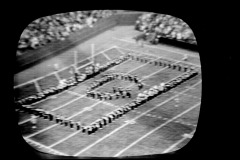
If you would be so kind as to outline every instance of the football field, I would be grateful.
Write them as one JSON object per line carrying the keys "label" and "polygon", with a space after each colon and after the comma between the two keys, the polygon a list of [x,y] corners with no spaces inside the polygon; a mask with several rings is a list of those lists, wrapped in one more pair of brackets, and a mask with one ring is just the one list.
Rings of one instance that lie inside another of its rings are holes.
{"label": "football field", "polygon": [[[201,101],[201,90],[202,86],[200,61],[198,56],[189,54],[188,61],[182,61],[185,54],[178,51],[158,48],[157,46],[153,47],[147,44],[142,48],[129,39],[112,38],[112,44],[103,50],[95,53],[94,62],[103,64],[127,53],[131,53],[148,60],[148,62],[143,62],[135,60],[128,60],[118,65],[111,68],[103,73],[122,73],[136,75],[143,81],[144,85],[143,89],[139,90],[135,84],[126,81],[118,80],[111,81],[95,89],[102,92],[107,92],[111,91],[113,86],[127,88],[131,88],[132,98],[121,98],[116,100],[102,101],[90,98],[86,96],[86,90],[93,81],[101,78],[101,74],[85,81],[57,95],[34,104],[34,108],[41,108],[64,116],[74,121],[79,121],[86,126],[136,98],[137,94],[146,90],[154,85],[158,85],[162,82],[168,82],[184,73],[184,72],[157,65],[152,62],[163,58],[174,64],[183,64],[199,68],[200,73],[198,75],[165,93],[162,94],[140,106],[136,109],[129,112],[120,118],[109,124],[93,134],[88,135],[76,130],[65,127],[50,121],[38,118],[37,125],[37,129],[31,129],[30,115],[21,113],[19,116],[19,125],[23,136],[26,141],[40,150],[55,154],[86,157],[110,157],[133,156],[155,154],[165,153],[179,149],[189,142],[196,129]],[[78,62],[77,67],[81,73],[91,62],[92,58],[88,57],[84,60]],[[62,77],[67,76],[64,72],[59,75]],[[49,80],[41,83],[51,83]]]}

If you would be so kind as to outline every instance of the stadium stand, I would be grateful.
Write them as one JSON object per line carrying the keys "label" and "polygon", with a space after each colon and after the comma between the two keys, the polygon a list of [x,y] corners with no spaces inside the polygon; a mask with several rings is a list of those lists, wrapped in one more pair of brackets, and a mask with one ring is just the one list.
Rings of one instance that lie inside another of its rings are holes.
{"label": "stadium stand", "polygon": [[155,44],[159,43],[160,39],[162,38],[171,39],[175,40],[192,44],[196,44],[196,40],[194,35],[192,31],[188,25],[185,22],[178,18],[169,15],[152,13],[145,13],[140,16],[136,22],[135,27],[135,29],[144,33],[144,34],[151,43]]}
{"label": "stadium stand", "polygon": [[95,10],[93,11],[84,11],[70,12],[43,17],[35,20],[30,24],[27,27],[23,32],[21,36],[19,41],[17,55],[22,55],[25,51],[29,50],[33,50],[41,47],[47,45],[45,44],[51,43],[57,40],[63,41],[64,40],[71,34],[76,31],[80,30],[87,26],[92,27],[93,27],[94,22],[95,24],[99,19],[108,17],[117,11],[111,10]]}
{"label": "stadium stand", "polygon": [[124,12],[114,11],[113,9],[111,16],[104,16],[106,17],[100,19],[94,23],[93,28],[90,27],[86,25],[85,27],[80,30],[77,30],[73,32],[66,37],[65,36],[65,40],[60,40],[56,39],[50,43],[45,44],[44,47],[40,47],[33,49],[26,49],[22,51],[24,53],[19,54],[19,50],[16,59],[15,67],[15,71],[16,73],[32,66],[38,63],[56,55],[60,54],[77,45],[98,34],[102,33],[102,32],[111,28],[118,25],[134,25],[136,20],[141,14],[142,13],[130,12]]}

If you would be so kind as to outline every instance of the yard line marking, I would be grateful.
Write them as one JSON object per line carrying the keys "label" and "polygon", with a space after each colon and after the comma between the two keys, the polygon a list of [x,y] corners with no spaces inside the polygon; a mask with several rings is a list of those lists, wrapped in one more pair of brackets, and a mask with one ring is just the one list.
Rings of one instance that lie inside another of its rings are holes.
{"label": "yard line marking", "polygon": [[[170,151],[175,148],[175,147],[189,137],[183,137],[183,138],[179,140],[179,141],[172,145],[168,148],[161,153],[166,153]],[[193,135],[193,134],[195,131],[195,130],[190,133],[191,134]]]}
{"label": "yard line marking", "polygon": [[[68,91],[69,90],[65,90],[55,95],[47,97],[46,99],[43,99],[32,104],[30,105],[36,105],[37,104],[45,101],[52,98],[54,96],[58,96]],[[27,119],[20,122],[17,124],[19,125],[23,124],[31,120],[32,118],[28,119]],[[77,68],[78,69],[82,68],[92,63],[90,62],[88,63],[83,65]],[[73,89],[77,87],[78,86],[75,86],[70,89]],[[85,82],[84,80],[82,83]],[[88,80],[87,78],[86,82]]]}
{"label": "yard line marking", "polygon": [[70,101],[63,105],[53,109],[50,111],[55,111],[64,107],[80,99],[81,98],[85,97],[83,96],[81,96],[77,98]]}
{"label": "yard line marking", "polygon": [[[143,80],[148,79],[150,77],[155,74],[164,70],[168,68],[167,66],[163,68],[161,68],[161,69],[156,71],[156,72],[151,73],[150,75],[144,76],[145,77],[141,79]],[[124,74],[128,74],[142,67],[143,67],[153,61],[156,61],[154,59],[150,61],[149,62],[138,67],[131,70]],[[72,91],[70,91],[68,92],[79,96],[81,95],[77,93]],[[129,84],[131,85],[127,86],[127,87],[131,87],[135,84]],[[172,63],[174,64],[180,62],[178,61],[176,62]],[[161,57],[157,58],[160,59],[161,59]],[[100,86],[101,87],[104,85]],[[106,103],[105,100],[104,102]],[[106,82],[105,84],[107,84]],[[149,84],[148,86],[150,86]],[[89,99],[91,99],[90,97]]]}
{"label": "yard line marking", "polygon": [[[60,140],[56,142],[49,146],[47,146],[51,148],[59,144],[60,143],[61,143],[66,140],[72,137],[82,131],[80,130],[78,131],[77,131]],[[90,123],[90,125],[97,121],[98,121],[98,119]],[[96,103],[101,103],[101,101],[100,101]],[[112,112],[111,110],[108,114]]]}
{"label": "yard line marking", "polygon": [[[199,58],[199,56],[193,55],[192,55],[189,53],[184,54],[186,53],[182,53],[180,52],[167,49],[165,49],[161,47],[160,46],[156,47],[146,44],[144,45],[148,47],[148,48],[152,48],[161,50],[170,52],[175,53],[182,55],[186,55],[187,54],[187,55],[192,57]],[[124,41],[130,43],[132,43],[137,44],[133,41],[131,41],[127,40],[114,37],[112,38],[120,41]]]}
{"label": "yard line marking", "polygon": [[[15,88],[14,89],[18,88],[29,83],[34,83],[34,81],[37,81],[41,79],[51,75],[52,74],[54,74],[62,71],[74,65],[74,64],[67,66],[57,71],[52,72],[47,74],[47,75],[42,76],[28,81],[17,85],[13,87]],[[105,49],[101,51],[94,55],[96,56],[106,51],[111,49],[116,48],[116,46],[112,46],[114,47],[111,47],[107,49]],[[82,62],[90,58],[92,56],[88,57],[84,59],[82,61],[76,62],[78,63]],[[81,67],[82,67],[81,65],[78,69]]]}
{"label": "yard line marking", "polygon": [[[33,118],[29,118],[31,119],[28,119],[18,123],[18,125],[20,125],[27,122],[31,120]],[[52,96],[48,97],[47,98],[37,102],[32,105],[34,105],[44,101],[51,98],[51,97]],[[64,91],[58,94],[59,95],[66,92],[71,92],[68,90],[64,90]],[[82,66],[81,66],[78,68],[77,69],[81,68],[91,63],[92,62],[90,62],[86,64]],[[116,47],[117,46],[114,46],[110,48],[105,50],[104,51],[109,50]],[[147,65],[145,64],[140,66],[136,68],[135,67],[135,71],[137,69],[141,67],[142,66]],[[109,70],[113,69],[119,65],[115,66],[109,69]],[[128,60],[122,63],[122,64],[130,60],[129,58]],[[103,51],[101,51],[101,52],[97,54],[97,55],[102,53]],[[82,82],[82,83],[87,81],[90,79],[86,79],[88,80]],[[72,87],[75,88],[79,86],[77,86]],[[134,70],[129,71],[131,72],[134,71]]]}
{"label": "yard line marking", "polygon": [[[145,64],[143,65],[142,65],[134,69],[135,70],[141,67],[141,66],[147,65],[148,63]],[[67,139],[73,136],[73,135],[71,136],[70,135],[67,138],[64,138],[64,140]],[[47,128],[43,129],[44,131],[49,129],[49,127],[47,127]],[[132,71],[129,71],[128,73],[132,72]],[[57,124],[52,126],[56,126]],[[102,102],[100,101],[99,103]],[[165,68],[167,68],[166,66]],[[148,77],[148,76],[145,76]],[[85,96],[85,95],[83,97]],[[76,135],[74,134],[74,135]],[[163,68],[164,69],[164,68]],[[161,71],[161,70],[160,70]],[[159,71],[158,71],[159,72]],[[149,75],[150,76],[150,75]],[[101,86],[100,87],[101,87]],[[51,127],[52,128],[52,127]]]}
{"label": "yard line marking", "polygon": [[20,125],[28,122],[33,119],[31,118],[29,119],[27,119],[20,122],[17,124]]}
{"label": "yard line marking", "polygon": [[132,143],[122,150],[115,155],[113,156],[116,157],[117,157],[130,148],[146,137],[154,132],[159,129],[163,127],[169,123],[173,121],[178,118],[187,113],[193,109],[200,105],[200,102],[191,107],[187,109],[181,113],[174,117],[168,120],[159,126],[149,132],[137,140]]}
{"label": "yard line marking", "polygon": [[108,60],[112,60],[104,51],[103,54]]}
{"label": "yard line marking", "polygon": [[[129,122],[128,122],[117,128],[108,134],[107,133],[104,137],[100,138],[96,141],[82,150],[81,150],[75,154],[73,155],[76,156],[77,156],[82,153],[89,149],[95,145],[103,140],[116,132],[122,128],[129,124]],[[171,100],[183,93],[189,90],[190,89],[186,89],[184,90],[181,92],[180,92],[176,95],[160,103],[154,107],[144,112],[131,120],[132,121],[134,121],[140,117],[155,109]],[[193,85],[194,86],[200,83],[201,83],[201,79],[200,81]]]}
{"label": "yard line marking", "polygon": [[[146,55],[151,55],[152,56],[159,57],[159,56],[152,54],[148,52],[149,53],[142,51],[138,51],[131,49],[127,49],[119,47],[120,48],[123,50],[125,50],[129,51],[142,53]],[[202,67],[201,66],[196,64],[184,61],[181,61],[181,62],[186,64],[191,65],[198,67]],[[173,60],[171,61],[176,61],[176,59],[173,59],[168,57],[164,57],[164,59]]]}
{"label": "yard line marking", "polygon": [[83,95],[73,91],[67,90],[68,93],[78,96],[83,96]]}
{"label": "yard line marking", "polygon": [[[130,70],[130,71],[125,74],[127,74],[140,68],[148,64],[148,63],[144,64],[139,66],[140,67],[135,68],[132,70]],[[66,105],[62,106],[56,108],[50,111],[54,111],[61,108],[65,106]],[[67,90],[63,91],[64,93],[65,91],[71,93],[69,92],[74,92],[72,91]],[[67,103],[68,104],[69,104],[75,101],[73,100]],[[25,123],[31,120],[32,118],[26,121],[23,122]],[[110,69],[112,69],[118,66],[115,66]],[[82,97],[86,97],[84,94]],[[99,87],[102,87],[106,84],[103,85]],[[76,100],[80,98],[79,96],[77,99],[74,100]],[[112,48],[114,48],[113,46]],[[22,122],[21,124],[23,124]]]}
{"label": "yard line marking", "polygon": [[[181,94],[183,95],[194,98],[201,100],[201,98],[190,94],[184,93],[186,94]],[[179,92],[177,91],[171,91],[171,90],[168,92],[177,93]],[[186,88],[192,89],[193,88],[185,87]]]}
{"label": "yard line marking", "polygon": [[[77,100],[85,96],[80,96],[82,97],[78,97],[70,101],[69,101],[66,103],[62,105],[51,110],[50,109],[51,113],[53,111],[55,111],[64,107]],[[25,120],[18,123],[18,125],[24,124],[25,123],[33,119],[34,118],[30,118],[30,119]],[[66,92],[67,92],[67,90],[63,91]]]}
{"label": "yard line marking", "polygon": [[32,144],[38,147],[43,148],[48,150],[50,154],[56,154],[65,156],[69,156],[68,155],[64,153],[59,151],[46,146],[42,144],[27,138],[24,138],[24,139],[27,143]]}
{"label": "yard line marking", "polygon": [[[52,128],[60,124],[53,124],[55,125],[51,125],[43,129],[36,132],[25,137],[26,138],[32,137],[47,130]],[[74,114],[71,116],[65,119],[67,119],[67,120],[71,119],[76,116],[86,111],[84,108],[82,110],[75,114]],[[94,104],[88,107],[88,108],[92,108],[101,102],[98,102]]]}

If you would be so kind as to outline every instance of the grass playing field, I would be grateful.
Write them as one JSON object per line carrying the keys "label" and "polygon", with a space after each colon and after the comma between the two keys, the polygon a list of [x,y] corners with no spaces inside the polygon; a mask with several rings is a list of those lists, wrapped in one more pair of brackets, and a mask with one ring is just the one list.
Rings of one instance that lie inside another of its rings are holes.
{"label": "grass playing field", "polygon": [[[73,156],[108,157],[142,155],[157,154],[172,151],[183,147],[192,137],[186,135],[194,133],[197,125],[201,99],[201,74],[187,81],[166,93],[162,94],[139,107],[135,110],[131,111],[107,126],[91,135],[84,134],[78,131],[54,123],[44,119],[38,118],[37,126],[36,130],[31,128],[30,116],[22,113],[19,116],[19,124],[23,137],[32,145],[40,150],[46,151],[55,154],[69,155]],[[137,75],[146,84],[142,90],[138,90],[134,84],[129,82],[118,80],[111,81],[96,89],[100,91],[110,91],[112,86],[130,87],[132,90],[132,98],[128,98],[108,101],[102,101],[96,100],[86,97],[86,90],[93,80],[99,79],[102,75],[99,75],[82,83],[75,87],[61,93],[54,98],[49,98],[34,105],[37,108],[42,108],[65,116],[75,121],[80,121],[84,125],[88,125],[101,117],[136,98],[138,93],[162,82],[167,82],[184,73],[179,71],[160,66],[154,66],[154,64],[141,62],[132,60],[128,60],[125,62],[116,66],[105,72],[121,73],[125,73]],[[200,63],[199,59],[196,55],[190,56],[188,62],[182,62],[183,54],[175,51],[159,49],[156,47],[147,46],[141,47],[135,44],[128,39],[113,39],[114,44],[94,57],[94,61],[102,64],[128,52],[130,52],[143,57],[147,57],[151,61],[166,57],[172,63],[183,63],[196,66],[200,68]],[[79,71],[83,71],[91,59],[87,59],[78,63]],[[48,81],[41,80],[40,85],[46,86],[56,80]],[[66,76],[64,72],[60,76]]]}

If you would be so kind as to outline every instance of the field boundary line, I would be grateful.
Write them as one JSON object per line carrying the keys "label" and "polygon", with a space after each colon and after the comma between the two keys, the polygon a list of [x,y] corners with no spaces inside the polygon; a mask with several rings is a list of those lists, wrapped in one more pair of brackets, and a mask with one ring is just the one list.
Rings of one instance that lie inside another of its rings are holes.
{"label": "field boundary line", "polygon": [[[166,153],[170,151],[175,148],[175,147],[189,137],[184,137],[178,141],[162,152],[162,153]],[[194,135],[192,134],[196,131],[195,130],[190,133],[188,134]]]}
{"label": "field boundary line", "polygon": [[[199,56],[192,55],[188,53],[186,53],[186,54],[181,52],[169,50],[170,49],[166,49],[159,46],[157,47],[151,46],[148,44],[144,43],[144,46],[147,46],[148,48],[152,48],[161,50],[170,52],[179,54],[184,55],[188,55],[192,57],[199,58]],[[117,40],[126,42],[136,44],[134,41],[131,41],[124,39],[114,37],[112,38]]]}
{"label": "field boundary line", "polygon": [[108,60],[112,60],[107,54],[103,53],[102,53]]}
{"label": "field boundary line", "polygon": [[[74,153],[74,156],[78,156],[80,154],[84,152],[90,148],[103,140],[119,130],[129,124],[129,122],[128,122],[117,128],[108,134],[107,134],[103,137],[99,139],[90,145],[76,153],[75,155]],[[189,90],[190,89],[186,89],[184,90],[181,92],[180,92],[174,96],[160,103],[154,107],[146,111],[134,118],[129,121],[134,121],[140,117],[155,109],[164,104],[173,99],[179,95]],[[201,79],[200,81],[193,85],[194,86],[201,82]]]}
{"label": "field boundary line", "polygon": [[135,141],[119,152],[115,155],[113,156],[116,157],[117,157],[130,148],[139,142],[143,139],[147,137],[147,136],[151,134],[157,130],[163,127],[169,123],[173,121],[178,118],[187,113],[201,104],[200,102],[187,109],[179,114],[168,120],[159,126],[155,128],[146,134]]}
{"label": "field boundary line", "polygon": [[[76,132],[75,132],[69,135],[61,140],[60,139],[61,142],[57,142],[51,145],[50,147],[52,147],[66,140],[70,138],[80,132],[78,131]],[[147,64],[149,64],[147,63],[145,64],[144,64],[140,66],[139,67],[139,68]],[[104,101],[97,101],[97,103],[101,103]],[[133,71],[130,71],[125,74],[132,72]],[[138,69],[138,67],[134,69],[134,70]],[[86,95],[83,95],[83,97],[86,97]],[[105,86],[103,85],[99,87]],[[72,93],[75,94],[77,93]],[[112,106],[111,104],[110,106]]]}
{"label": "field boundary line", "polygon": [[[47,74],[47,75],[42,76],[28,81],[14,86],[14,89],[18,88],[25,85],[29,83],[34,83],[34,82],[44,78],[53,74],[56,73],[60,72],[70,67],[75,65],[76,64],[72,64],[70,65],[65,67],[57,71],[52,72]],[[113,46],[107,49],[103,49],[105,50],[100,51],[96,54],[94,55],[96,56],[101,54],[108,50],[115,48],[117,47],[115,46]],[[90,58],[92,56],[88,57],[82,60],[77,62],[78,63],[82,62]],[[78,69],[83,67],[84,66],[80,66]]]}
{"label": "field boundary line", "polygon": [[[61,143],[66,140],[79,133],[80,132],[82,131],[80,130],[78,131],[77,131],[73,133],[72,133],[66,137],[54,143],[47,147],[51,148],[59,144],[60,143]],[[96,102],[99,104],[100,103],[104,103],[100,101]],[[96,120],[92,122],[89,124],[95,123],[93,122],[98,121]],[[113,111],[108,112],[110,113]],[[109,104],[105,104],[108,105],[109,105]],[[111,106],[112,105],[110,105],[110,106]]]}
{"label": "field boundary line", "polygon": [[[78,97],[70,101],[69,101],[66,103],[62,105],[52,109],[53,110],[49,110],[52,111],[50,112],[55,111],[64,107],[70,104],[75,101],[76,101],[81,98],[84,97],[83,95],[82,97]],[[33,119],[34,118],[29,118],[31,119],[28,119],[18,123],[20,125],[25,123]],[[68,90],[64,91],[67,92],[67,91]]]}
{"label": "field boundary line", "polygon": [[[55,125],[51,125],[41,130],[39,130],[39,131],[25,137],[27,138],[32,137],[38,134],[50,129],[58,125],[59,124],[53,124]],[[72,115],[66,118],[68,120],[73,118],[82,113],[86,111],[86,108],[85,110],[86,107],[84,108],[80,111],[75,114]],[[89,106],[88,108],[92,108],[100,103],[101,102],[98,102],[94,103],[95,104]]]}
{"label": "field boundary line", "polygon": [[[67,105],[83,97],[87,97],[84,95],[81,97],[79,97],[74,100],[68,102],[64,105],[65,107],[67,103]],[[144,65],[149,64],[147,63],[145,64],[144,64],[138,67],[133,70],[129,71],[129,73],[133,71],[138,69],[139,68],[143,67]],[[59,106],[61,107],[58,107],[53,110],[50,111],[54,111],[58,109],[63,108],[63,106]],[[25,123],[31,120],[33,118],[26,120],[22,123],[21,124]],[[69,90],[66,90],[62,92],[67,92],[68,91],[69,93]],[[118,66],[115,66],[110,69],[112,69]],[[105,86],[103,85],[99,87]],[[124,64],[126,62],[125,60]],[[112,46],[111,48],[113,48]],[[127,61],[129,61],[128,59]]]}
{"label": "field boundary line", "polygon": [[[127,49],[120,47],[117,48],[121,48],[123,50],[132,51],[133,52],[137,52],[147,55],[152,56],[159,57],[159,56],[152,54],[148,52],[142,51],[138,51],[131,49]],[[192,63],[184,61],[181,61],[182,63],[195,66],[198,67],[202,68],[201,67],[201,66],[197,64]],[[163,57],[161,58],[167,59],[172,61],[176,61],[178,60],[167,57]]]}
{"label": "field boundary line", "polygon": [[[45,101],[46,100],[51,99],[52,96],[47,97],[46,99],[44,99],[32,104],[32,105],[36,105],[37,104]],[[31,119],[24,120],[18,123],[18,125],[24,124],[25,123],[31,120],[33,118],[29,118]],[[83,65],[77,68],[78,69],[82,68],[88,65],[89,64],[91,64],[91,62],[88,63]],[[70,90],[64,90],[64,91],[56,95],[60,95]],[[115,48],[118,50],[116,47],[118,46],[113,46],[109,48],[109,50]],[[99,54],[103,54],[103,52],[107,51],[105,50],[101,51],[99,51],[101,52],[95,55],[95,56]],[[113,66],[115,67],[110,68],[110,70],[116,67],[118,66]],[[130,60],[128,58],[128,60],[122,63],[122,64]],[[72,88],[76,88],[79,86],[75,86]],[[87,81],[90,79],[85,80]],[[86,81],[82,82],[83,83]]]}
{"label": "field boundary line", "polygon": [[68,156],[68,155],[64,153],[59,151],[46,146],[42,144],[27,138],[24,138],[24,139],[27,143],[32,144],[38,147],[43,148],[48,150],[49,152],[49,153],[53,154],[51,153],[61,155]]}

